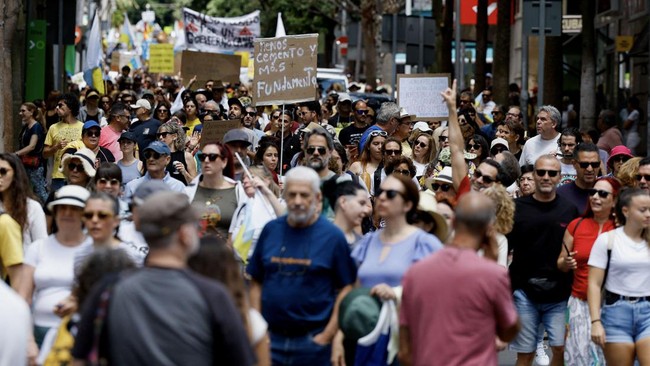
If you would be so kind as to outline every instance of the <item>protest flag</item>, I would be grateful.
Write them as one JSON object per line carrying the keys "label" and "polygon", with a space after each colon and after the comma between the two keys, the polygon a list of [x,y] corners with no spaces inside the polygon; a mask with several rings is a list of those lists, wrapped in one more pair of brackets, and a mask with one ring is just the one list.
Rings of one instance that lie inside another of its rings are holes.
{"label": "protest flag", "polygon": [[275,37],[282,37],[286,36],[286,33],[282,18],[282,13],[280,12],[278,12],[278,17],[277,21]]}
{"label": "protest flag", "polygon": [[94,16],[87,42],[87,53],[83,68],[84,78],[87,84],[96,89],[97,89],[100,94],[105,94],[101,64],[102,66],[103,56],[102,41],[99,16],[97,11]]}

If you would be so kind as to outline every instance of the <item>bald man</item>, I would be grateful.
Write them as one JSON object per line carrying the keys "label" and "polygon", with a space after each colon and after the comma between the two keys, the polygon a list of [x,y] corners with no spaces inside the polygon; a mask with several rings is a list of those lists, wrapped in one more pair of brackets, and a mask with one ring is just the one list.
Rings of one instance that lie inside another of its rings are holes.
{"label": "bald man", "polygon": [[[511,292],[507,270],[495,262],[497,247],[493,225],[496,208],[488,197],[477,192],[469,192],[462,196],[458,202],[454,224],[455,235],[450,245],[413,265],[403,278],[403,292],[400,313],[400,363],[407,365],[423,365],[435,360],[442,365],[474,364],[479,365],[498,365],[495,337],[507,342],[515,337],[520,327]],[[480,248],[486,252],[485,258],[480,257],[477,252]],[[463,334],[463,337],[449,336],[453,334]],[[456,283],[464,283],[460,288]]]}

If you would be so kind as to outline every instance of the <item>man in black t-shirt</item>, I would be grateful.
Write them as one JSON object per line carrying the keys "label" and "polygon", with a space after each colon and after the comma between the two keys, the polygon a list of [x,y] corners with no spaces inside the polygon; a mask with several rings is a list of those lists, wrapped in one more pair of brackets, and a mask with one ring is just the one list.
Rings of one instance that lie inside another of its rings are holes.
{"label": "man in black t-shirt", "polygon": [[355,159],[358,155],[358,148],[359,142],[364,132],[369,128],[371,119],[369,114],[370,110],[365,101],[359,100],[354,105],[353,111],[354,123],[349,126],[342,129],[339,133],[339,140],[349,153],[351,159]]}

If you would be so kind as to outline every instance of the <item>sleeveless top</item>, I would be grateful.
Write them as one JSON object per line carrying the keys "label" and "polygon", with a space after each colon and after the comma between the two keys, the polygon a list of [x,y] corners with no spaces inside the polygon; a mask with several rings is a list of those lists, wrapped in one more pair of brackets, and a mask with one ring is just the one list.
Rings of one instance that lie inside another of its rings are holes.
{"label": "sleeveless top", "polygon": [[139,161],[137,158],[133,163],[129,165],[125,165],[121,160],[116,163],[122,172],[122,185],[124,186],[129,182],[142,176],[138,170],[138,165]]}
{"label": "sleeveless top", "polygon": [[176,151],[171,153],[170,158],[171,158],[170,163],[166,166],[166,171],[169,172],[170,176],[180,181],[187,186],[187,182],[182,173],[176,169],[174,163],[178,161],[182,163],[187,171],[187,164],[185,160],[184,151]]}

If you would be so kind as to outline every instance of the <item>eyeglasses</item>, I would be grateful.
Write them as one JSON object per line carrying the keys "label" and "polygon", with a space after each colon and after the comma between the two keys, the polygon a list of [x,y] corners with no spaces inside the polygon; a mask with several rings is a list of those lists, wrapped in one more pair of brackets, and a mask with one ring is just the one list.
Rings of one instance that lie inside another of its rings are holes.
{"label": "eyeglasses", "polygon": [[601,198],[607,198],[608,196],[611,192],[610,192],[603,190],[592,189],[588,189],[586,190],[589,196],[593,196],[595,194],[599,194],[597,195]]}
{"label": "eyeglasses", "polygon": [[114,214],[110,212],[106,211],[96,211],[92,212],[88,211],[83,213],[83,218],[86,220],[90,220],[94,219],[95,216],[97,216],[99,220],[105,220],[114,217]]}
{"label": "eyeglasses", "polygon": [[600,167],[600,162],[578,162],[578,165],[583,169],[585,169],[589,167],[590,166],[594,169],[596,169]]}
{"label": "eyeglasses", "polygon": [[245,114],[246,116],[250,116],[253,117],[257,115],[256,112],[246,112]]}
{"label": "eyeglasses", "polygon": [[401,192],[393,189],[385,190],[381,188],[379,188],[376,193],[376,197],[380,197],[384,192],[386,195],[387,199],[391,200],[400,195],[404,197],[404,194]]}
{"label": "eyeglasses", "polygon": [[111,101],[109,100],[104,100],[99,102],[102,104],[111,104]]}
{"label": "eyeglasses", "polygon": [[559,170],[550,170],[540,169],[536,169],[535,172],[538,177],[542,177],[546,176],[547,173],[549,177],[553,178],[557,176],[560,172]]}
{"label": "eyeglasses", "polygon": [[79,164],[73,163],[72,162],[67,165],[69,171],[85,172],[83,164]]}
{"label": "eyeglasses", "polygon": [[414,145],[414,147],[418,146],[422,148],[426,148],[427,147],[427,143],[422,141],[416,141]]}
{"label": "eyeglasses", "polygon": [[159,153],[151,150],[148,150],[144,152],[144,158],[147,160],[152,159],[157,160],[161,158],[162,154]]}
{"label": "eyeglasses", "polygon": [[11,169],[4,168],[0,168],[0,177],[3,177],[7,175],[10,170]]}
{"label": "eyeglasses", "polygon": [[515,117],[521,118],[522,116],[521,114],[509,113],[507,113],[506,116]]}
{"label": "eyeglasses", "polygon": [[359,115],[367,115],[369,112],[369,110],[356,110],[356,113]]}
{"label": "eyeglasses", "polygon": [[173,134],[170,132],[161,132],[156,134],[157,138],[166,138],[169,134]]}
{"label": "eyeglasses", "polygon": [[223,156],[217,153],[197,153],[196,156],[197,157],[199,161],[204,162],[206,158],[207,157],[210,162],[214,162],[215,161],[219,158],[222,158]]}
{"label": "eyeglasses", "polygon": [[396,156],[401,155],[401,150],[388,150],[388,149],[384,151],[385,154],[391,156],[391,155],[395,155]]}
{"label": "eyeglasses", "polygon": [[87,131],[83,134],[89,137],[100,137],[101,133],[101,131],[95,130],[90,130],[92,131]]}
{"label": "eyeglasses", "polygon": [[443,192],[447,192],[451,189],[451,185],[446,183],[442,184],[436,183],[432,183],[431,186],[432,190],[435,191],[442,190]]}
{"label": "eyeglasses", "polygon": [[446,142],[448,140],[448,136],[441,136],[443,135],[439,136],[439,142]]}
{"label": "eyeglasses", "polygon": [[613,162],[627,162],[630,158],[630,157],[623,155],[620,155],[612,157]]}
{"label": "eyeglasses", "polygon": [[317,150],[319,155],[325,155],[327,151],[326,147],[320,146],[309,146],[306,150],[306,151],[309,155],[313,155]]}
{"label": "eyeglasses", "polygon": [[410,178],[411,171],[407,169],[396,169],[392,171],[394,172],[392,173],[402,174],[400,175],[409,176]]}
{"label": "eyeglasses", "polygon": [[116,186],[120,185],[120,181],[119,180],[114,178],[109,180],[110,179],[103,178],[101,178],[97,180],[97,184],[106,185]]}
{"label": "eyeglasses", "polygon": [[387,137],[388,135],[386,131],[380,130],[376,130],[371,132],[370,131],[369,137],[374,137],[378,136]]}
{"label": "eyeglasses", "polygon": [[466,147],[467,150],[472,150],[470,149],[478,150],[482,147],[480,146],[482,145],[474,143],[476,144],[467,144]]}
{"label": "eyeglasses", "polygon": [[645,178],[646,182],[650,182],[650,175],[645,175],[637,174],[635,177],[637,181],[640,181]]}
{"label": "eyeglasses", "polygon": [[496,179],[484,174],[478,169],[476,169],[474,173],[474,175],[475,179],[479,179],[482,178],[483,182],[487,184],[492,184],[490,183],[496,182]]}

